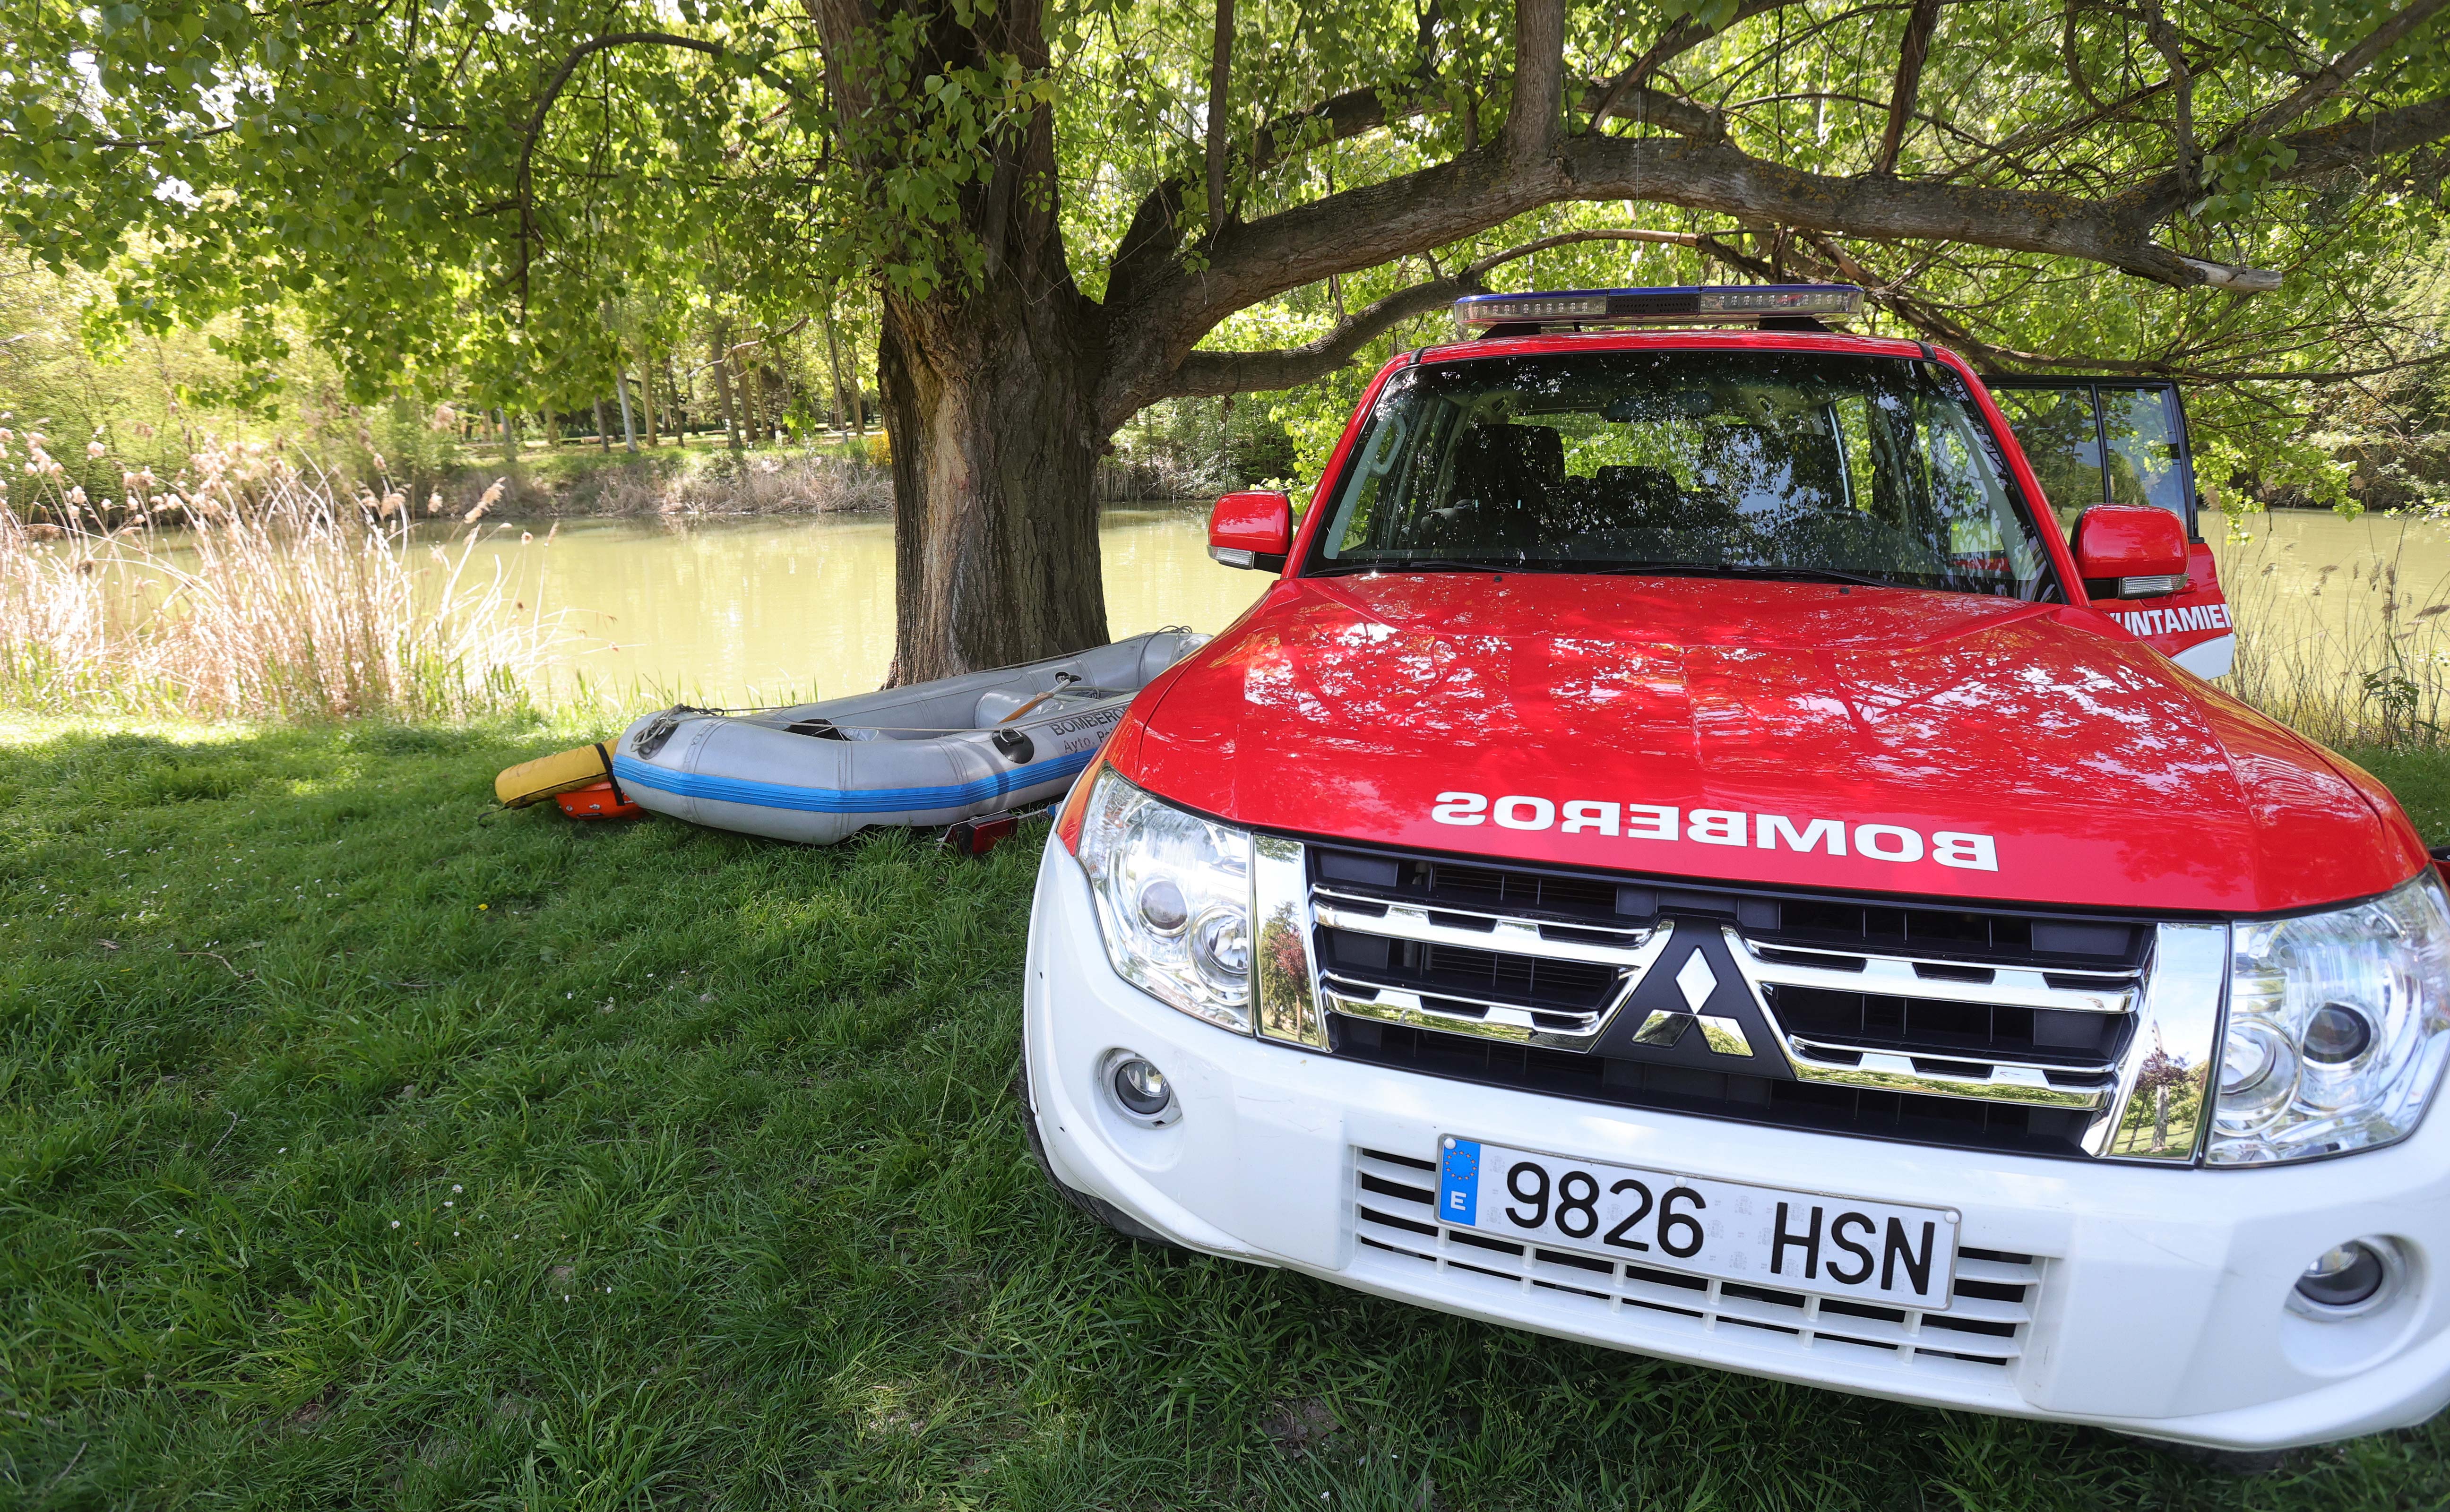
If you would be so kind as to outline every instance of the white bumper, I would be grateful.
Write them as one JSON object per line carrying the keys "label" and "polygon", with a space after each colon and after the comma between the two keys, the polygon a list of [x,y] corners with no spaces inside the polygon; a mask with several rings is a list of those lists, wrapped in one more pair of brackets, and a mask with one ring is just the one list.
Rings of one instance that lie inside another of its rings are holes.
{"label": "white bumper", "polygon": [[[2432,1262],[2450,1251],[2450,1131],[2440,1115],[2400,1147],[2296,1168],[2224,1172],[2149,1169],[1890,1143],[1587,1103],[1401,1072],[1231,1035],[1171,1009],[1115,976],[1105,956],[1084,874],[1061,843],[1050,839],[1040,873],[1030,934],[1024,1047],[1045,1152],[1060,1177],[1185,1245],[1485,1320],[1649,1354],[1915,1403],[2094,1424],[2164,1439],[2242,1450],[2313,1444],[2421,1422],[2450,1401],[2450,1310]],[[1391,1230],[1362,1212],[1389,1212],[1382,1152],[1427,1161],[1444,1133],[1604,1161],[1962,1212],[1962,1246],[2032,1257],[2024,1304],[1987,1307],[2014,1335],[1972,1340],[1933,1328],[1881,1344],[1881,1325],[1830,1316],[1822,1332],[1804,1309],[1621,1283],[1592,1291],[1588,1277]],[[2316,1322],[2285,1308],[2296,1275],[2325,1247],[2377,1233],[2400,1240],[2413,1282],[2389,1308],[2347,1323]],[[1182,1101],[1180,1120],[1155,1130],[1121,1117],[1096,1081],[1100,1060],[1120,1048],[1157,1062]]]}

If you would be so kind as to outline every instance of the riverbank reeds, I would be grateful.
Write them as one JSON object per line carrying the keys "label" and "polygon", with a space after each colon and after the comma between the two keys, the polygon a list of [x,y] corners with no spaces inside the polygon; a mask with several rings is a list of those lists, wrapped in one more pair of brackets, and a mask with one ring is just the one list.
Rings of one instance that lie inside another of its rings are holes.
{"label": "riverbank reeds", "polygon": [[2304,559],[2294,541],[2249,521],[2250,537],[2223,552],[2222,575],[2236,630],[2235,665],[2222,684],[2238,696],[2325,745],[2364,746],[2435,746],[2450,743],[2450,579],[2437,580],[2416,568],[2410,532],[2442,530],[2439,522],[2407,515],[2369,516],[2365,547],[2350,551],[2329,550],[2319,562]]}
{"label": "riverbank reeds", "polygon": [[[469,572],[476,530],[443,546],[410,542],[411,502],[399,492],[348,495],[262,448],[205,448],[190,475],[165,483],[141,473],[126,475],[126,498],[89,500],[76,488],[46,503],[62,524],[29,524],[0,509],[0,703],[50,713],[174,713],[203,719],[461,718],[526,707],[531,678],[557,639],[557,627],[513,601],[499,573]],[[37,480],[45,476],[42,439],[26,436]]]}

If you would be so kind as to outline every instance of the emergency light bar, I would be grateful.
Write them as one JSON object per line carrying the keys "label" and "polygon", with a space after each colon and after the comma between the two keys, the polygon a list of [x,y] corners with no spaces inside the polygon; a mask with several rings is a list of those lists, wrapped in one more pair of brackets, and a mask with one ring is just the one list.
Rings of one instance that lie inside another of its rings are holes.
{"label": "emergency light bar", "polygon": [[1519,295],[1491,294],[1460,298],[1453,306],[1457,325],[1467,334],[1501,326],[1534,325],[1546,328],[1654,324],[1748,324],[1774,318],[1844,318],[1860,314],[1864,300],[1863,289],[1850,284],[1779,284],[1771,285],[1697,286],[1565,291]]}

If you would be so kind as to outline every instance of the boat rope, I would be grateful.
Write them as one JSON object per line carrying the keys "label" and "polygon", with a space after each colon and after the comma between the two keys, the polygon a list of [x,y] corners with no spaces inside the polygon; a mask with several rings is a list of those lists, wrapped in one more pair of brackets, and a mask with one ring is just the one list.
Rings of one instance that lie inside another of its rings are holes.
{"label": "boat rope", "polygon": [[[659,733],[669,739],[670,730],[659,730],[660,722],[670,720],[675,728],[680,719],[703,716],[725,717],[744,716],[807,707],[801,704],[737,708],[702,708],[679,705],[659,713],[635,743],[642,756],[650,756],[662,741],[654,739]],[[914,727],[821,720],[797,722],[837,730],[865,730],[890,734],[944,735],[980,733],[996,726]],[[1132,689],[1083,688],[1070,689],[1082,697],[1101,702],[1132,696]],[[1039,716],[1050,720],[1077,711],[1067,707]],[[794,732],[823,737],[817,728],[801,729],[794,727],[784,727]]]}

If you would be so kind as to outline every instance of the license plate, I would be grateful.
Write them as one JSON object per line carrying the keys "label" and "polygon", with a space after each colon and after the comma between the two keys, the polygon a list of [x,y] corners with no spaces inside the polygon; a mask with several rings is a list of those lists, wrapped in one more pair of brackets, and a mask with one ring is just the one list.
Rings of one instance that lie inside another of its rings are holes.
{"label": "license plate", "polygon": [[1449,1226],[1649,1267],[1780,1289],[1941,1312],[1950,1307],[1959,1212],[1750,1185],[1568,1158],[1447,1135],[1440,1141],[1438,1215]]}

